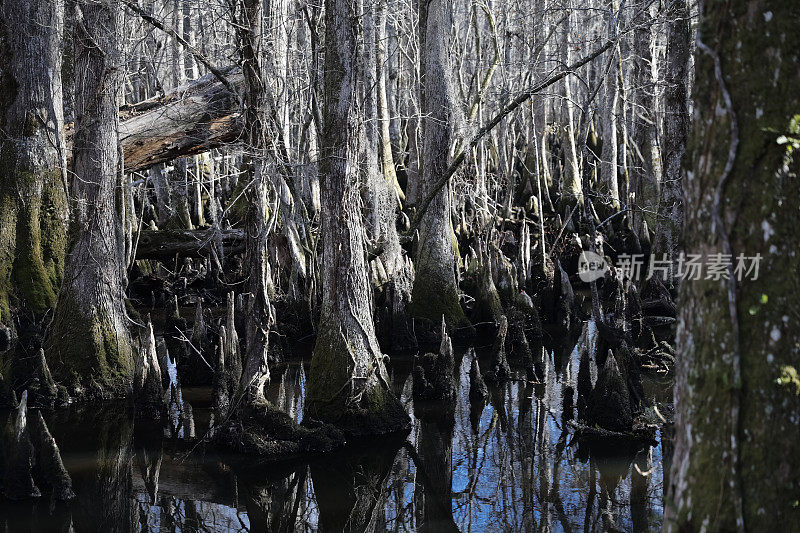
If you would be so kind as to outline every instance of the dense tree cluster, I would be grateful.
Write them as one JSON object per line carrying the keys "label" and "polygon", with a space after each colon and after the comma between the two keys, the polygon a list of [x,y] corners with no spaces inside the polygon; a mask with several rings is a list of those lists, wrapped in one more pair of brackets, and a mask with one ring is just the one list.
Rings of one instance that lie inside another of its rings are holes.
{"label": "dense tree cluster", "polygon": [[[534,382],[545,328],[564,334],[589,318],[598,325],[597,386],[577,397],[582,432],[641,436],[633,420],[643,410],[640,371],[676,361],[676,452],[669,514],[680,527],[733,529],[776,520],[798,497],[797,400],[774,380],[797,366],[796,237],[797,208],[790,189],[797,176],[797,9],[771,0],[694,5],[686,0],[468,0],[222,0],[203,4],[186,0],[3,0],[0,34],[0,345],[0,401],[16,407],[15,391],[41,406],[76,400],[133,396],[139,409],[162,410],[164,375],[148,313],[157,314],[185,381],[214,385],[220,441],[265,455],[326,451],[353,437],[402,431],[409,421],[391,383],[389,353],[438,345],[413,370],[417,397],[452,402],[452,341],[476,335],[495,335],[492,366],[483,378],[476,364],[472,400],[485,401],[485,384],[510,379],[508,357],[519,357]],[[678,275],[638,279],[616,266],[626,253],[676,262],[683,253],[769,255],[758,285],[729,279],[679,283]],[[264,388],[289,339],[315,335],[304,426],[281,418],[265,399]],[[589,281],[577,275],[585,252],[595,253],[610,266],[603,277]],[[788,458],[767,452],[775,427],[786,437]],[[452,432],[452,425],[420,412],[428,431]],[[765,469],[777,473],[774,484],[761,484]],[[677,352],[670,347],[677,326]]]}

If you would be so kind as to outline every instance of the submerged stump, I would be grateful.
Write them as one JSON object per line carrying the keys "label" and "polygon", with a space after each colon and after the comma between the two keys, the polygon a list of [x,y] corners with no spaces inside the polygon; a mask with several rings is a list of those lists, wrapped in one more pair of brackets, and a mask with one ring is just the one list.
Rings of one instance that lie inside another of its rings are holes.
{"label": "submerged stump", "polygon": [[13,421],[9,423],[3,436],[3,469],[2,490],[6,498],[16,500],[39,497],[41,494],[32,477],[32,469],[34,461],[34,449],[30,439],[27,420],[27,406],[28,396],[27,391],[22,394],[19,406],[13,414]]}
{"label": "submerged stump", "polygon": [[597,382],[589,398],[588,415],[589,425],[612,431],[621,432],[630,431],[633,425],[633,413],[627,384],[620,370],[613,352],[609,350],[604,366],[599,370]]}
{"label": "submerged stump", "polygon": [[413,389],[414,400],[432,400],[450,402],[455,398],[455,385],[453,375],[454,362],[452,342],[447,333],[446,321],[444,316],[442,317],[441,334],[442,340],[438,354],[428,353],[420,357],[415,358]]}
{"label": "submerged stump", "polygon": [[486,380],[491,383],[511,378],[511,370],[507,359],[505,347],[508,330],[508,320],[504,314],[501,316],[496,337],[492,349],[492,361],[490,369],[486,374]]}

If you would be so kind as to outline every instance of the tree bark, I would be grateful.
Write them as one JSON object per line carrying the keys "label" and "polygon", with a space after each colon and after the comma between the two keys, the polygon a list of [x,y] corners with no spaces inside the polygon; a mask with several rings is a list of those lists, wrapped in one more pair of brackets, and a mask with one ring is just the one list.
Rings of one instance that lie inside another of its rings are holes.
{"label": "tree bark", "polygon": [[664,176],[661,182],[658,218],[653,245],[653,252],[659,259],[664,253],[673,261],[677,260],[678,254],[682,249],[683,222],[684,216],[681,165],[689,130],[688,88],[689,84],[689,63],[691,54],[689,8],[687,0],[678,0],[671,11],[666,57],[666,74],[664,96],[665,105],[663,129]]}
{"label": "tree bark", "polygon": [[409,309],[414,275],[413,266],[402,250],[396,226],[397,211],[401,192],[397,183],[389,136],[389,117],[386,103],[384,67],[380,64],[385,60],[381,50],[386,20],[385,1],[381,6],[370,7],[364,16],[365,40],[364,66],[365,70],[364,97],[365,119],[364,172],[368,227],[372,242],[383,251],[373,261],[381,265],[372,271],[385,273],[385,279],[373,280],[380,288],[376,305],[376,322],[379,339],[385,346],[400,350],[417,347]]}
{"label": "tree bark", "polygon": [[[419,4],[419,23],[421,60],[422,112],[424,123],[423,165],[420,182],[419,197],[424,198],[447,170],[450,150],[459,124],[460,106],[455,98],[452,68],[450,62],[450,30],[452,26],[452,4],[445,0],[433,0]],[[419,244],[416,253],[415,267],[416,271],[412,296],[412,312],[415,316],[428,319],[436,332],[443,314],[451,330],[466,320],[459,301],[459,294],[455,271],[457,247],[451,219],[451,187],[447,185],[433,197],[420,222]]]}
{"label": "tree bark", "polygon": [[[617,212],[620,208],[620,201],[618,181],[618,156],[617,119],[620,105],[619,82],[619,62],[615,60],[613,65],[606,74],[604,81],[605,96],[604,100],[602,121],[603,125],[603,143],[601,156],[600,175],[601,187],[608,193],[612,209]],[[609,4],[609,12],[607,16],[609,32],[614,32],[616,20],[612,13],[618,8],[618,3],[612,0]]]}
{"label": "tree bark", "polygon": [[118,100],[123,60],[120,48],[120,8],[113,0],[92,1],[84,0],[76,3],[75,53],[76,57],[76,128],[72,166],[74,203],[74,244],[66,262],[64,277],[52,326],[46,341],[46,351],[55,376],[79,394],[123,396],[130,387],[133,356],[133,348],[125,309],[126,255],[123,221],[123,185],[118,138]]}
{"label": "tree bark", "polygon": [[0,127],[2,137],[0,148],[0,324],[13,325],[11,311],[22,309],[40,314],[55,306],[62,276],[66,243],[67,195],[64,172],[64,149],[61,77],[61,42],[64,25],[64,6],[61,0],[8,0],[1,6],[0,37],[3,43],[0,58]]}
{"label": "tree bark", "polygon": [[797,114],[800,107],[800,77],[796,58],[800,37],[796,29],[800,20],[796,6],[776,0],[756,0],[726,4],[707,2],[696,61],[695,118],[687,152],[687,167],[683,180],[686,202],[686,252],[702,254],[707,263],[714,253],[732,254],[735,267],[738,254],[763,256],[757,281],[746,275],[742,280],[684,280],[681,284],[677,341],[675,447],[664,528],[669,531],[705,530],[779,531],[798,523],[797,499],[800,486],[800,405],[796,369],[800,368],[800,331],[797,327],[800,261],[798,254],[800,213],[797,208],[797,174],[800,169],[800,152],[791,147],[800,137]]}
{"label": "tree bark", "polygon": [[639,15],[633,22],[635,26],[634,33],[632,70],[631,74],[635,105],[631,111],[633,146],[635,147],[631,175],[631,188],[634,193],[633,202],[635,209],[633,213],[634,228],[640,240],[649,240],[649,235],[644,234],[645,224],[651,230],[656,226],[655,215],[659,197],[658,184],[660,177],[660,154],[656,132],[656,121],[655,99],[656,81],[653,76],[652,65],[654,58],[651,48],[652,40],[651,27],[653,20],[648,8],[641,8]]}
{"label": "tree bark", "polygon": [[390,388],[388,375],[375,333],[371,310],[372,295],[366,269],[364,233],[359,192],[359,135],[361,119],[358,102],[363,34],[359,17],[363,11],[363,0],[327,0],[325,4],[326,30],[326,65],[321,176],[323,235],[322,307],[317,340],[313,352],[307,409],[312,417],[333,422],[352,434],[392,432],[407,426],[408,416]]}
{"label": "tree bark", "polygon": [[[566,76],[563,81],[564,91],[565,121],[564,136],[562,140],[564,148],[564,166],[561,178],[561,207],[562,211],[568,205],[573,207],[578,203],[583,201],[583,196],[580,167],[578,159],[578,142],[582,143],[584,139],[579,141],[575,138],[584,132],[576,133],[575,108],[573,97],[572,76]],[[576,45],[572,44],[572,20],[575,16],[568,1],[566,9],[570,11],[566,15],[562,45],[562,51],[567,65],[572,63],[572,47]]]}
{"label": "tree bark", "polygon": [[253,182],[248,191],[248,216],[246,237],[249,299],[248,303],[246,351],[241,379],[241,388],[250,403],[265,403],[264,387],[270,378],[268,363],[269,331],[273,315],[268,290],[271,275],[267,249],[271,218],[268,212],[268,186],[269,182],[267,156],[267,114],[268,98],[264,75],[263,47],[264,29],[263,25],[264,11],[262,0],[244,0],[242,4],[243,28],[239,31],[242,65],[246,88],[244,98],[245,132],[253,161]]}

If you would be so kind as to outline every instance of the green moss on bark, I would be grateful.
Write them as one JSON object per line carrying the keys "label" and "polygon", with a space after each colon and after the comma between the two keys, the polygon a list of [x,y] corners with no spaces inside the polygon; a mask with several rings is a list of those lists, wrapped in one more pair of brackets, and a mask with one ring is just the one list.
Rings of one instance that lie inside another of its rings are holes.
{"label": "green moss on bark", "polygon": [[0,262],[0,323],[10,323],[12,308],[24,308],[38,314],[43,313],[55,306],[63,272],[66,241],[64,218],[66,211],[66,202],[60,169],[50,169],[35,173],[18,171],[3,181],[0,197],[0,218],[3,228],[0,238],[4,248]]}
{"label": "green moss on bark", "polygon": [[[749,274],[735,285],[738,339],[733,334],[727,281],[685,281],[681,286],[681,326],[678,332],[679,357],[676,372],[676,443],[670,502],[667,507],[666,530],[736,530],[737,501],[742,504],[743,528],[752,531],[780,530],[800,519],[794,503],[800,495],[800,407],[795,396],[775,382],[783,366],[800,364],[800,345],[795,318],[800,312],[797,297],[800,288],[797,226],[800,222],[796,191],[800,159],[796,154],[788,160],[777,139],[800,108],[796,54],[800,47],[797,10],[790,4],[773,0],[757,0],[746,3],[707,3],[702,34],[704,43],[719,55],[721,71],[738,124],[738,148],[719,206],[736,265],[736,255],[762,257],[757,281]],[[687,151],[691,172],[686,176],[686,251],[706,256],[724,251],[712,228],[713,194],[729,156],[731,115],[727,110],[711,55],[702,52],[697,59],[696,111],[693,134]],[[734,380],[734,343],[738,340],[741,381]],[[730,488],[739,485],[742,499]]]}
{"label": "green moss on bark", "polygon": [[64,211],[64,202],[63,193],[60,199],[53,185],[59,181],[61,176],[60,170],[51,170],[38,176],[27,173],[20,173],[18,182],[30,190],[34,188],[33,181],[39,179],[43,181],[42,194],[41,199],[29,198],[21,204],[17,220],[16,251],[13,272],[13,278],[20,297],[28,308],[39,314],[55,306],[63,269],[65,242],[65,234],[63,222],[57,214]]}
{"label": "green moss on bark", "polygon": [[[307,412],[312,419],[332,424],[343,431],[350,438],[391,434],[408,429],[410,420],[402,405],[388,386],[376,374],[370,375],[364,386],[354,372],[353,356],[357,357],[355,350],[332,320],[321,322],[312,358],[311,369],[312,378],[309,382]],[[360,394],[354,394],[360,387],[364,387]]]}
{"label": "green moss on bark", "polygon": [[46,341],[45,350],[55,378],[69,387],[71,392],[77,396],[87,396],[118,397],[127,395],[133,375],[134,349],[128,331],[118,332],[112,319],[101,315],[97,309],[86,311],[69,291],[65,290],[60,293],[58,319]]}
{"label": "green moss on bark", "polygon": [[421,273],[415,279],[412,295],[411,310],[414,316],[427,319],[437,323],[444,314],[448,326],[454,326],[463,320],[465,316],[460,304],[457,292],[451,283],[447,280],[441,280],[434,276]]}

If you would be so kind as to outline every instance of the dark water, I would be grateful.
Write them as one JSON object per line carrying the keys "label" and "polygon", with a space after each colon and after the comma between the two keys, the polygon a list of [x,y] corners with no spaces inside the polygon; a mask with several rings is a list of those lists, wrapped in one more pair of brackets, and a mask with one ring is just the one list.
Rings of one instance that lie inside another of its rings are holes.
{"label": "dark water", "polygon": [[[169,429],[145,420],[131,420],[120,405],[88,406],[57,412],[46,417],[74,483],[78,499],[68,505],[52,505],[46,497],[27,503],[0,501],[0,531],[5,520],[9,531],[146,531],[459,531],[649,531],[661,526],[663,478],[662,445],[638,450],[592,449],[576,441],[563,413],[564,391],[575,387],[581,354],[593,344],[594,326],[587,323],[578,336],[544,350],[538,362],[546,377],[540,385],[518,379],[491,390],[491,401],[480,413],[469,408],[469,364],[476,348],[483,367],[489,363],[485,347],[470,348],[458,354],[458,399],[454,413],[443,412],[441,406],[414,406],[411,397],[411,358],[395,357],[392,362],[393,380],[415,423],[406,440],[382,442],[305,462],[262,466],[250,458],[201,454],[194,446],[212,422],[210,390],[203,388],[176,389]],[[296,360],[272,378],[270,400],[300,421],[302,414],[308,361]],[[649,402],[669,401],[669,383],[645,383]]]}

